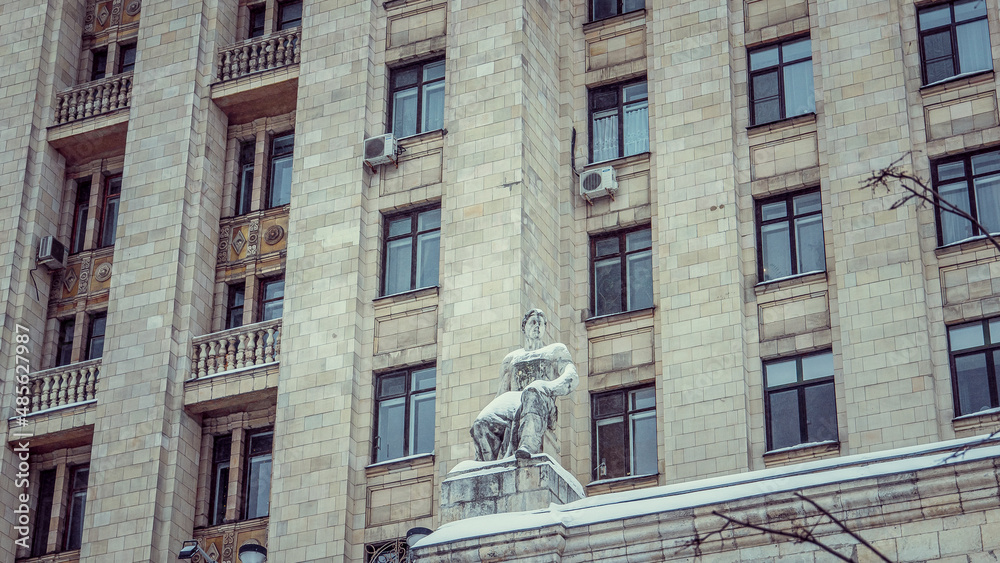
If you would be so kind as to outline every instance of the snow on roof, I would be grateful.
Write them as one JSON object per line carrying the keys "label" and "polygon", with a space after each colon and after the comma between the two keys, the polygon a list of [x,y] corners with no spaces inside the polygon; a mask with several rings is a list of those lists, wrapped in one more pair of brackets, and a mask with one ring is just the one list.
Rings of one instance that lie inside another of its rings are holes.
{"label": "snow on roof", "polygon": [[[557,524],[574,527],[724,502],[767,494],[792,491],[828,484],[901,473],[1000,456],[1000,439],[979,436],[879,452],[848,456],[695,481],[589,497],[564,505],[553,504],[542,510],[481,516],[448,523],[417,543],[415,547],[423,547],[485,536],[540,528]],[[989,440],[991,445],[969,449],[956,457],[954,451]]]}

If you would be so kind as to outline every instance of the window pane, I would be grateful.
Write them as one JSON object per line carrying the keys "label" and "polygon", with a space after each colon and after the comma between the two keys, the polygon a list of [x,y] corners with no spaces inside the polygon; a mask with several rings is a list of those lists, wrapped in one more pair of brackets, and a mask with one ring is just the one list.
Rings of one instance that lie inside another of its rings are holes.
{"label": "window pane", "polygon": [[834,368],[832,352],[826,353],[807,356],[802,358],[802,380],[809,380],[827,377],[832,377],[834,374]]}
{"label": "window pane", "polygon": [[795,220],[796,251],[798,274],[825,270],[825,255],[823,243],[823,227],[821,214]]}
{"label": "window pane", "polygon": [[390,238],[411,233],[412,220],[408,215],[407,217],[390,221],[389,226],[389,231],[388,235]]}
{"label": "window pane", "polygon": [[300,26],[302,14],[302,3],[299,1],[281,4],[279,7],[279,21],[278,30],[280,31]]}
{"label": "window pane", "polygon": [[249,460],[247,499],[247,519],[262,517],[269,515],[269,501],[271,470],[272,463],[270,453],[253,458]]}
{"label": "window pane", "polygon": [[979,221],[988,233],[995,233],[1000,232],[1000,174],[986,177],[975,179],[975,192],[977,204],[977,213]]}
{"label": "window pane", "polygon": [[637,410],[655,407],[655,388],[651,387],[645,388],[630,392],[631,404],[630,409]]}
{"label": "window pane", "polygon": [[959,161],[955,162],[945,163],[937,166],[938,180],[942,181],[951,179],[964,177],[965,173],[965,166],[964,161]]}
{"label": "window pane", "polygon": [[617,110],[612,110],[593,114],[592,134],[593,160],[595,162],[613,159],[618,157],[618,114]]}
{"label": "window pane", "polygon": [[991,408],[991,402],[986,364],[986,353],[979,353],[955,358],[955,366],[956,372],[955,376],[959,398],[959,415],[968,414]]}
{"label": "window pane", "polygon": [[592,14],[593,20],[597,20],[609,17],[616,14],[617,10],[617,4],[616,0],[593,0],[593,7]]}
{"label": "window pane", "polygon": [[775,95],[773,98],[754,102],[754,124],[759,124],[772,122],[781,119],[780,114],[780,104],[778,99]]}
{"label": "window pane", "polygon": [[623,5],[623,13],[626,13],[645,8],[644,0],[624,0]]}
{"label": "window pane", "polygon": [[836,407],[834,384],[830,383],[810,386],[804,389],[806,406],[806,412],[807,442],[814,442],[837,439],[838,434],[837,430]]}
{"label": "window pane", "polygon": [[1000,342],[1000,319],[989,321],[989,326],[990,342],[995,344]]}
{"label": "window pane", "polygon": [[949,330],[950,350],[954,352],[984,345],[984,335],[982,325],[980,322],[951,327]]}
{"label": "window pane", "polygon": [[767,221],[786,217],[787,213],[787,205],[785,201],[766,204],[761,206],[761,217],[763,221]]}
{"label": "window pane", "polygon": [[412,374],[412,391],[420,391],[433,388],[435,387],[436,372],[436,368],[432,367],[427,369],[415,370]]}
{"label": "window pane", "polygon": [[769,425],[771,433],[771,440],[770,449],[777,449],[796,445],[801,443],[799,415],[798,393],[797,388],[785,391],[769,393]]}
{"label": "window pane", "polygon": [[778,94],[778,73],[775,71],[754,76],[752,80],[754,100],[758,101],[777,96]]}
{"label": "window pane", "polygon": [[441,210],[439,208],[420,213],[418,216],[418,225],[417,227],[418,231],[424,231],[432,229],[440,228],[441,220]]}
{"label": "window pane", "polygon": [[621,262],[616,258],[607,260],[603,260],[595,263],[595,279],[594,283],[595,299],[595,315],[601,315],[622,312],[621,293]]}
{"label": "window pane", "polygon": [[444,87],[444,82],[437,82],[424,87],[423,100],[421,132],[433,131],[438,130],[443,128]]}
{"label": "window pane", "polygon": [[971,166],[974,175],[981,175],[1000,170],[1000,152],[995,151],[971,156]]}
{"label": "window pane", "polygon": [[602,419],[596,422],[597,431],[595,436],[597,457],[595,461],[598,468],[596,477],[599,479],[604,478],[614,478],[626,476],[626,467],[627,461],[625,457],[624,446],[625,440],[623,418]]}
{"label": "window pane", "polygon": [[781,278],[792,274],[791,267],[790,240],[787,222],[761,226],[761,237],[764,281]]}
{"label": "window pane", "polygon": [[420,68],[415,66],[399,71],[393,72],[393,88],[399,88],[407,86],[415,85],[419,82],[420,72]]}
{"label": "window pane", "polygon": [[440,231],[434,231],[422,234],[417,237],[417,270],[416,274],[417,278],[415,288],[429,287],[438,285],[439,279],[439,247]]}
{"label": "window pane", "polygon": [[102,226],[102,234],[101,247],[113,246],[115,242],[116,236],[117,221],[120,197],[113,197],[106,200],[104,212],[104,218]]}
{"label": "window pane", "polygon": [[631,475],[645,475],[657,473],[656,419],[656,411],[650,411],[631,416],[631,442],[630,446],[631,454]]}
{"label": "window pane", "polygon": [[405,90],[396,92],[393,97],[393,106],[392,110],[393,120],[393,126],[392,130],[396,138],[401,138],[417,134],[417,92],[416,88],[412,88]]}
{"label": "window pane", "polygon": [[778,46],[769,48],[752,51],[749,56],[750,60],[750,70],[753,71],[768,67],[778,65]]}
{"label": "window pane", "polygon": [[987,14],[985,1],[981,0],[963,0],[954,3],[955,22],[962,22],[977,17],[985,17]]}
{"label": "window pane", "polygon": [[783,71],[785,103],[785,117],[789,117],[815,112],[815,90],[813,86],[813,67],[811,59],[794,64],[785,66]]}
{"label": "window pane", "polygon": [[653,306],[653,295],[651,250],[629,255],[626,260],[628,288],[627,294],[628,304],[628,310],[637,310]]}
{"label": "window pane", "polygon": [[624,152],[623,156],[628,156],[648,152],[649,148],[648,115],[648,105],[646,101],[625,107],[624,118]]}
{"label": "window pane", "polygon": [[71,550],[80,549],[82,542],[82,531],[85,512],[86,496],[86,491],[73,493],[71,497],[68,517],[69,519],[66,531],[65,550]]}
{"label": "window pane", "polygon": [[[948,244],[972,237],[972,223],[966,219],[950,211],[942,209],[940,215],[943,244]],[[937,187],[941,198],[968,213],[970,209],[969,195],[966,183],[962,182]]]}
{"label": "window pane", "polygon": [[136,48],[135,44],[130,46],[122,46],[119,55],[119,73],[133,72],[134,68],[136,56]]}
{"label": "window pane", "polygon": [[820,211],[821,207],[821,199],[819,191],[812,193],[796,196],[793,200],[793,213],[796,215],[800,215]]}
{"label": "window pane", "polygon": [[956,32],[957,37],[960,73],[967,73],[992,69],[992,56],[990,46],[987,20],[984,19],[957,26]]}
{"label": "window pane", "polygon": [[441,61],[427,64],[423,66],[423,80],[426,82],[444,78],[445,70],[445,61]]}
{"label": "window pane", "polygon": [[71,253],[81,252],[84,248],[87,223],[89,212],[89,204],[81,204],[77,206]]}
{"label": "window pane", "polygon": [[287,155],[272,159],[271,182],[271,189],[269,207],[276,207],[290,203],[290,195],[292,175],[292,163],[293,159],[292,155]]}
{"label": "window pane", "polygon": [[381,399],[401,396],[405,393],[406,387],[406,377],[403,373],[398,375],[384,376],[379,378],[379,389],[378,398]]}
{"label": "window pane", "polygon": [[770,388],[791,383],[795,383],[798,379],[796,363],[795,359],[776,361],[765,364],[764,368],[765,372],[765,385]]}
{"label": "window pane", "polygon": [[401,397],[394,399],[379,401],[376,461],[380,461],[402,457],[404,452],[405,399]]}
{"label": "window pane", "polygon": [[950,4],[943,4],[943,5],[920,11],[918,15],[919,27],[920,30],[928,30],[943,25],[947,25],[951,23]]}
{"label": "window pane", "polygon": [[406,238],[401,240],[390,241],[387,245],[387,251],[385,293],[386,295],[409,291],[410,287],[412,253],[411,249],[412,239]]}
{"label": "window pane", "polygon": [[805,38],[797,41],[786,43],[781,46],[782,52],[782,58],[783,62],[790,62],[806,58],[811,58],[811,42],[809,38]]}
{"label": "window pane", "polygon": [[648,96],[647,82],[642,82],[623,87],[623,101],[627,104],[639,100],[646,100]]}
{"label": "window pane", "polygon": [[617,237],[612,237],[610,238],[600,239],[595,242],[595,251],[596,257],[602,257],[619,253],[619,241]]}
{"label": "window pane", "polygon": [[434,446],[435,412],[435,392],[431,392],[413,397],[410,426],[410,455],[433,452]]}
{"label": "window pane", "polygon": [[593,398],[593,414],[594,418],[599,418],[614,415],[618,415],[623,413],[625,409],[624,396],[621,392],[614,392],[601,395],[598,395]]}
{"label": "window pane", "polygon": [[643,229],[638,231],[634,231],[626,234],[625,238],[626,242],[626,251],[631,251],[651,248],[651,229]]}
{"label": "window pane", "polygon": [[46,553],[54,494],[56,469],[41,471],[39,478],[38,499],[34,517],[34,528],[30,556],[36,557]]}
{"label": "window pane", "polygon": [[210,519],[210,525],[216,525],[224,522],[228,496],[229,472],[229,463],[224,463],[217,466],[213,476],[215,484],[212,490],[212,495]]}

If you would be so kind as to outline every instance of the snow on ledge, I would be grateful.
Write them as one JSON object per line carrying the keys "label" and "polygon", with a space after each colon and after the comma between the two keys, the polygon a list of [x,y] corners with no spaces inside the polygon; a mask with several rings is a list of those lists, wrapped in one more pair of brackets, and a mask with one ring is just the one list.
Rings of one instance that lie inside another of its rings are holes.
{"label": "snow on ledge", "polygon": [[486,461],[466,460],[459,463],[449,472],[444,481],[450,481],[478,475],[487,475],[516,469],[520,463],[526,463],[532,465],[550,465],[581,498],[586,497],[585,491],[581,483],[570,473],[562,467],[560,463],[547,453],[533,454],[529,462],[518,462],[515,457],[511,456],[493,461]]}
{"label": "snow on ledge", "polygon": [[[481,537],[535,529],[561,524],[568,528],[700,506],[723,503],[737,499],[797,490],[829,484],[902,473],[1000,456],[1000,438],[976,437],[946,441],[879,452],[834,458],[671,485],[607,494],[586,498],[564,505],[551,504],[548,509],[474,517],[446,524],[413,546],[418,548]],[[991,445],[969,449],[959,456],[953,456],[955,450],[985,442]],[[462,462],[457,469],[470,462]]]}

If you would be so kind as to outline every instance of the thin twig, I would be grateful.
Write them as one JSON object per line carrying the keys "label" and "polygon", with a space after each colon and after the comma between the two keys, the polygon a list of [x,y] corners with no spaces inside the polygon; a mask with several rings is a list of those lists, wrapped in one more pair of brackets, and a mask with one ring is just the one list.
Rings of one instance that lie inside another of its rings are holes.
{"label": "thin twig", "polygon": [[891,563],[893,562],[872,545],[858,534],[847,527],[841,520],[834,516],[811,498],[799,492],[794,492],[795,496],[804,501],[810,504],[828,518],[835,523],[846,533],[862,544],[874,553],[886,563]]}
{"label": "thin twig", "polygon": [[766,533],[790,538],[799,541],[810,543],[817,546],[835,556],[839,559],[849,563],[853,563],[852,559],[843,555],[824,544],[811,535],[793,533],[769,528],[738,520],[713,510],[714,514],[736,525],[751,528]]}

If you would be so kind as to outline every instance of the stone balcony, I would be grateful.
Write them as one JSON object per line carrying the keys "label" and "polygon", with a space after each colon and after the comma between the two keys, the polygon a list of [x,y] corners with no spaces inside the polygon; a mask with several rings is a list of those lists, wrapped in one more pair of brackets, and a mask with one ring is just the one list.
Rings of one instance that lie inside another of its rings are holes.
{"label": "stone balcony", "polygon": [[219,53],[217,80],[221,82],[237,79],[254,73],[267,71],[299,63],[300,59],[301,28],[295,28],[261,37],[246,40],[222,49]]}
{"label": "stone balcony", "polygon": [[[26,411],[19,407],[8,421],[8,439],[13,443],[20,439],[31,437],[32,452],[42,453],[56,449],[85,445],[91,442],[94,423],[101,363],[100,358],[49,369],[31,374],[27,387],[29,403]],[[50,554],[37,561],[64,561],[64,559],[50,559]]]}
{"label": "stone balcony", "polygon": [[96,399],[96,394],[101,362],[100,358],[41,371],[33,374],[29,382],[30,400],[29,414],[35,414],[56,409],[65,408],[83,403],[92,402]]}
{"label": "stone balcony", "polygon": [[132,98],[133,74],[128,72],[81,84],[57,94],[49,136],[49,140],[67,159],[70,164],[110,156],[122,152],[127,131],[128,113]]}
{"label": "stone balcony", "polygon": [[191,412],[206,412],[229,408],[235,405],[245,406],[259,400],[271,400],[276,393],[281,339],[281,319],[275,319],[201,336],[194,339],[191,352],[191,378],[185,382],[185,403]]}
{"label": "stone balcony", "polygon": [[220,108],[227,113],[231,124],[247,123],[261,117],[277,116],[294,110],[297,98],[298,65],[300,60],[301,42],[301,28],[295,28],[257,38],[249,39],[221,49],[218,54],[216,80],[212,88],[212,98]]}

